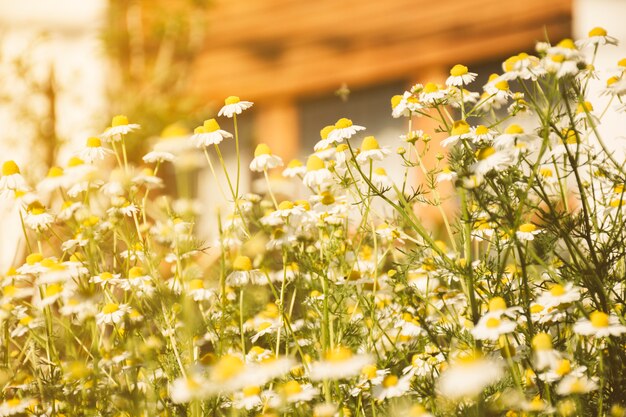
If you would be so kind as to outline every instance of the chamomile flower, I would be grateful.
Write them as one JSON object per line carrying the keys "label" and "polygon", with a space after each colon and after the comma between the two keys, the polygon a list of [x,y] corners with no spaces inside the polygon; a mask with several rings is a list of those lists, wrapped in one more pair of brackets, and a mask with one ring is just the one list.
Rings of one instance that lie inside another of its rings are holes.
{"label": "chamomile flower", "polygon": [[570,375],[566,375],[559,383],[556,388],[556,394],[564,396],[574,394],[585,394],[598,389],[598,385],[595,378],[590,378],[584,375],[580,376]]}
{"label": "chamomile flower", "polygon": [[345,118],[341,118],[335,123],[334,127],[328,134],[328,141],[331,143],[337,143],[341,142],[345,139],[348,139],[358,132],[365,130],[365,127],[353,124],[352,120]]}
{"label": "chamomile flower", "polygon": [[3,163],[2,170],[2,175],[0,178],[0,195],[5,195],[6,192],[11,191],[9,192],[17,191],[26,190],[28,187],[25,180],[21,174],[18,166],[12,159]]}
{"label": "chamomile flower", "polygon": [[247,285],[251,283],[262,283],[264,279],[266,282],[267,280],[264,273],[257,269],[253,269],[252,263],[249,257],[245,256],[237,256],[233,263],[233,271],[227,276],[226,281],[227,285],[234,287],[239,287]]}
{"label": "chamomile flower", "polygon": [[204,280],[200,279],[193,279],[187,283],[187,294],[191,297],[196,301],[205,301],[213,299],[215,296],[214,290],[205,287]]}
{"label": "chamomile flower", "polygon": [[456,144],[460,139],[466,139],[470,137],[470,127],[468,123],[464,120],[454,121],[449,137],[445,139],[441,142],[441,146],[445,147]]}
{"label": "chamomile flower", "polygon": [[543,292],[537,299],[537,303],[547,308],[553,307],[557,307],[563,304],[571,304],[581,299],[580,289],[570,282],[564,285],[558,284],[552,284],[547,291]]}
{"label": "chamomile flower", "polygon": [[134,131],[138,130],[141,126],[138,124],[131,124],[127,116],[123,115],[117,115],[112,118],[111,126],[106,129],[100,136],[100,137],[114,142],[121,141],[123,136]]}
{"label": "chamomile flower", "polygon": [[153,163],[160,164],[164,162],[173,162],[176,157],[173,153],[165,151],[153,150],[144,155],[141,159],[146,163]]}
{"label": "chamomile flower", "polygon": [[89,280],[90,283],[94,283],[100,285],[101,287],[105,287],[109,285],[115,284],[120,278],[122,274],[113,274],[110,272],[105,271],[97,275],[92,276]]}
{"label": "chamomile flower", "polygon": [[466,398],[472,398],[477,396],[488,386],[500,380],[504,375],[503,367],[500,362],[490,359],[478,357],[474,355],[460,357],[453,361],[450,366],[443,371],[436,382],[438,391],[445,397],[452,400],[460,400]]}
{"label": "chamomile flower", "polygon": [[446,80],[446,85],[451,86],[459,86],[466,85],[472,82],[476,78],[477,74],[470,72],[466,66],[459,64],[455,64],[450,71],[450,76]]}
{"label": "chamomile flower", "polygon": [[612,314],[610,315],[600,311],[594,311],[589,315],[589,319],[581,319],[574,325],[573,329],[575,333],[586,336],[593,336],[599,338],[604,337],[619,336],[626,333],[626,326],[622,324],[617,316]]}
{"label": "chamomile flower", "polygon": [[231,133],[221,129],[218,123],[215,119],[210,119],[205,121],[203,125],[196,127],[193,134],[190,139],[194,146],[198,148],[203,148],[212,145],[216,145],[220,143],[225,139],[228,139],[233,137]]}
{"label": "chamomile flower", "polygon": [[498,150],[491,146],[480,148],[476,153],[477,162],[471,166],[472,171],[479,176],[483,176],[493,170],[502,170],[507,168],[513,164],[513,158],[511,154],[504,150]]}
{"label": "chamomile flower", "polygon": [[501,317],[497,314],[487,313],[478,322],[471,332],[475,339],[480,340],[488,340],[497,341],[501,335],[507,334],[513,332],[518,324],[514,322]]}
{"label": "chamomile flower", "polygon": [[431,82],[427,82],[423,87],[419,94],[419,100],[426,105],[433,106],[442,103],[447,96],[447,90],[443,88],[439,85]]}
{"label": "chamomile flower", "polygon": [[241,114],[243,111],[248,109],[253,106],[253,103],[249,101],[241,101],[239,97],[235,96],[230,96],[225,99],[225,105],[218,111],[218,116],[225,116],[231,118],[235,115]]}
{"label": "chamomile flower", "polygon": [[373,362],[373,358],[367,354],[359,354],[355,355],[349,348],[342,346],[338,346],[326,352],[323,361],[318,361],[311,364],[310,369],[310,375],[311,380],[316,381],[328,379],[345,379],[358,375],[363,367]]}
{"label": "chamomile flower", "polygon": [[497,149],[510,149],[520,145],[528,146],[532,142],[538,138],[536,135],[532,134],[526,133],[522,127],[516,124],[512,124],[505,129],[504,133],[498,136],[494,139],[493,144]]}
{"label": "chamomile flower", "polygon": [[83,160],[88,163],[92,163],[96,161],[102,160],[108,155],[113,153],[113,151],[107,148],[104,148],[102,145],[101,139],[97,137],[89,137],[86,141],[85,148],[78,152],[77,156]]}
{"label": "chamomile flower", "polygon": [[324,189],[332,184],[333,177],[331,172],[327,169],[323,160],[315,155],[310,155],[307,161],[306,167],[307,171],[303,178],[303,183],[308,187],[315,189]]}
{"label": "chamomile flower", "polygon": [[250,170],[257,172],[261,172],[277,167],[282,166],[283,162],[281,158],[273,154],[272,154],[271,150],[267,144],[261,143],[256,148],[254,154],[254,158],[250,164]]}
{"label": "chamomile flower", "polygon": [[356,157],[356,161],[362,165],[368,161],[378,160],[379,161],[383,159],[392,152],[387,148],[381,148],[378,142],[374,136],[368,136],[363,139],[359,153]]}
{"label": "chamomile flower", "polygon": [[524,223],[518,227],[515,233],[517,238],[522,241],[530,241],[534,240],[535,236],[543,232],[541,229],[537,228],[537,226],[531,223]]}
{"label": "chamomile flower", "polygon": [[239,390],[246,387],[262,385],[271,380],[288,373],[293,365],[293,360],[285,357],[273,357],[259,363],[250,363],[246,364],[241,357],[231,354],[221,356],[210,370],[210,374],[206,386],[208,392],[212,394],[221,393],[227,393]]}
{"label": "chamomile flower", "polygon": [[27,410],[36,404],[35,400],[31,398],[12,398],[0,403],[0,416],[5,417],[5,416],[20,415],[24,414]]}
{"label": "chamomile flower", "polygon": [[556,368],[562,358],[562,354],[553,348],[552,341],[552,337],[546,333],[542,332],[536,334],[533,338],[531,343],[533,348],[533,364],[537,370],[542,370],[548,368]]}
{"label": "chamomile flower", "polygon": [[314,387],[309,383],[302,384],[294,380],[290,380],[278,386],[277,391],[284,401],[291,404],[303,402],[308,402],[314,399],[318,395],[319,391],[318,389]]}
{"label": "chamomile flower", "polygon": [[393,183],[386,171],[383,167],[376,167],[372,173],[371,180],[372,184],[380,191],[385,190],[389,190],[393,187]]}
{"label": "chamomile flower", "polygon": [[293,159],[288,163],[286,168],[282,172],[282,176],[289,178],[293,178],[297,176],[299,177],[304,175],[307,171],[306,167],[301,161],[297,159]]}
{"label": "chamomile flower", "polygon": [[45,206],[38,201],[34,201],[28,205],[24,217],[24,223],[31,229],[40,232],[50,227],[54,221],[54,217],[50,214],[46,210]]}
{"label": "chamomile flower", "polygon": [[126,304],[110,303],[104,305],[98,314],[96,314],[96,322],[101,325],[104,324],[119,324],[124,318],[131,310],[130,306]]}
{"label": "chamomile flower", "polygon": [[575,42],[576,46],[580,48],[591,46],[595,47],[605,45],[617,45],[618,43],[617,38],[608,35],[606,29],[599,27],[595,27],[588,32],[588,36],[586,39],[582,39]]}
{"label": "chamomile flower", "polygon": [[442,182],[449,181],[454,182],[458,176],[457,172],[452,171],[449,166],[442,167],[442,171],[437,174],[436,179],[437,183]]}
{"label": "chamomile flower", "polygon": [[65,188],[71,183],[71,179],[67,177],[62,167],[54,166],[49,169],[47,176],[37,184],[37,191],[42,192],[51,192],[59,188]]}
{"label": "chamomile flower", "polygon": [[399,378],[395,375],[391,374],[385,376],[380,384],[375,386],[372,391],[373,397],[380,401],[390,398],[399,397],[404,395],[410,391],[410,377],[404,376]]}
{"label": "chamomile flower", "polygon": [[253,386],[245,387],[240,391],[234,392],[232,406],[237,409],[241,409],[252,410],[260,407],[263,405],[264,401],[261,395],[262,394],[260,386]]}
{"label": "chamomile flower", "polygon": [[169,387],[169,393],[173,402],[178,404],[187,403],[191,401],[208,397],[206,388],[207,380],[202,376],[198,374],[189,374],[187,375],[176,379]]}

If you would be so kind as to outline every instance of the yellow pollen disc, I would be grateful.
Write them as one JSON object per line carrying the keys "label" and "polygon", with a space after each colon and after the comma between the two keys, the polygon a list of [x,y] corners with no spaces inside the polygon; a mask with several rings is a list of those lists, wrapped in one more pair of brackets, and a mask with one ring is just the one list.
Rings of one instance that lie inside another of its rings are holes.
{"label": "yellow pollen disc", "polygon": [[455,64],[450,71],[450,75],[453,76],[460,76],[464,75],[468,73],[468,69],[466,66],[459,64]]}
{"label": "yellow pollen disc", "polygon": [[20,405],[21,404],[21,400],[18,398],[14,398],[9,400],[5,403],[11,408],[14,408]]}
{"label": "yellow pollen disc", "polygon": [[89,137],[86,142],[86,146],[92,148],[94,148],[101,147],[102,144],[100,138],[96,137]]}
{"label": "yellow pollen disc", "polygon": [[613,207],[620,207],[625,205],[626,204],[626,200],[624,200],[617,198],[619,199],[614,199],[610,202],[610,206]]}
{"label": "yellow pollen disc", "polygon": [[240,373],[244,369],[245,365],[243,361],[238,357],[230,355],[222,356],[214,366],[212,375],[216,380],[220,381],[224,381]]}
{"label": "yellow pollen disc", "polygon": [[41,253],[33,253],[29,255],[28,255],[26,259],[27,264],[32,266],[39,262],[43,261],[43,257]]}
{"label": "yellow pollen disc", "polygon": [[592,325],[597,328],[604,328],[609,326],[609,316],[605,313],[598,311],[594,311],[594,312],[590,314],[590,320]]}
{"label": "yellow pollen disc", "polygon": [[494,87],[499,90],[502,91],[508,91],[509,89],[509,85],[507,81],[503,80],[501,80],[494,84]]}
{"label": "yellow pollen disc", "polygon": [[576,113],[579,114],[593,111],[593,106],[590,102],[586,101],[583,103],[579,103],[577,107]]}
{"label": "yellow pollen disc", "polygon": [[111,314],[118,311],[119,309],[119,305],[115,303],[110,303],[106,305],[105,305],[102,310],[102,313],[107,314]]}
{"label": "yellow pollen disc", "polygon": [[204,126],[199,126],[194,129],[194,134],[200,134],[207,133],[207,131]]}
{"label": "yellow pollen disc", "polygon": [[505,60],[502,65],[503,69],[505,72],[509,72],[513,70],[514,68],[515,63],[516,63],[520,60],[519,56],[512,56]]}
{"label": "yellow pollen disc", "polygon": [[377,372],[377,368],[376,365],[365,365],[367,366],[363,367],[361,372],[366,378],[370,380],[376,377]]}
{"label": "yellow pollen disc", "polygon": [[290,201],[286,200],[282,202],[281,202],[278,207],[279,210],[286,210],[293,209],[294,207],[294,203]]}
{"label": "yellow pollen disc", "polygon": [[47,287],[44,291],[44,297],[50,297],[59,294],[63,289],[62,285],[58,283],[54,283],[56,284],[51,284],[47,286]]}
{"label": "yellow pollen disc", "polygon": [[399,105],[401,102],[403,98],[403,96],[401,95],[394,95],[391,99],[391,105],[392,109]]}
{"label": "yellow pollen disc", "polygon": [[128,125],[129,123],[127,116],[123,115],[117,115],[112,118],[111,127],[115,127],[119,126]]}
{"label": "yellow pollen disc", "polygon": [[256,157],[263,155],[271,155],[271,151],[268,145],[263,143],[262,143],[258,145],[257,146],[255,150],[254,155]]}
{"label": "yellow pollen disc", "polygon": [[470,128],[469,124],[465,121],[464,120],[454,121],[450,134],[452,136],[456,136],[466,134],[470,132]]}
{"label": "yellow pollen disc", "polygon": [[352,357],[352,353],[350,349],[342,346],[338,346],[331,350],[326,353],[325,358],[327,361],[336,362],[340,362],[348,360]]}
{"label": "yellow pollen disc", "polygon": [[296,159],[294,159],[290,161],[288,165],[288,168],[295,168],[303,166],[303,164],[300,160]]}
{"label": "yellow pollen disc", "polygon": [[247,397],[259,395],[261,391],[260,387],[256,386],[250,386],[252,387],[247,387],[243,388],[242,393]]}
{"label": "yellow pollen disc", "polygon": [[346,118],[341,118],[335,123],[334,127],[338,129],[347,128],[352,126],[353,124],[351,120]]}
{"label": "yellow pollen disc", "polygon": [[565,290],[563,286],[559,284],[556,284],[552,286],[550,290],[551,295],[555,296],[560,296],[564,294],[565,294]]}
{"label": "yellow pollen disc", "polygon": [[492,82],[498,78],[500,76],[496,73],[493,73],[489,76],[488,81],[488,82]]}
{"label": "yellow pollen disc", "polygon": [[252,263],[250,258],[246,256],[237,256],[237,257],[233,263],[233,269],[237,271],[248,271],[252,270]]}
{"label": "yellow pollen disc", "polygon": [[489,129],[486,126],[482,125],[478,125],[475,129],[475,134],[478,135],[484,135],[489,133]]}
{"label": "yellow pollen disc", "polygon": [[333,195],[329,192],[323,192],[322,195],[321,203],[325,205],[330,205],[334,203],[335,203],[335,199]]}
{"label": "yellow pollen disc", "polygon": [[26,316],[19,320],[19,324],[24,325],[22,326],[27,326],[32,322],[33,318],[29,316]]}
{"label": "yellow pollen disc", "polygon": [[516,124],[511,124],[513,125],[508,126],[506,130],[505,131],[506,134],[520,134],[524,133],[524,131],[522,127]]}
{"label": "yellow pollen disc", "polygon": [[281,392],[283,392],[287,397],[298,394],[302,392],[302,388],[300,384],[296,381],[292,380],[287,382],[281,386]]}
{"label": "yellow pollen disc", "polygon": [[600,27],[595,27],[588,32],[588,37],[593,37],[600,36],[602,37],[607,36],[607,32],[604,28]]}
{"label": "yellow pollen disc", "polygon": [[380,149],[379,144],[375,138],[374,136],[368,136],[363,139],[361,146],[361,150],[364,151],[368,151],[373,150]]}
{"label": "yellow pollen disc", "polygon": [[496,153],[496,152],[495,148],[491,147],[487,147],[477,151],[476,155],[477,159],[482,161]]}
{"label": "yellow pollen disc", "polygon": [[113,274],[112,274],[109,272],[102,272],[99,276],[101,280],[107,281],[113,278]]}
{"label": "yellow pollen disc", "polygon": [[617,65],[621,67],[626,67],[626,58],[623,58],[618,61]]}
{"label": "yellow pollen disc", "polygon": [[343,143],[338,145],[335,150],[337,153],[342,152],[343,152],[349,149],[349,146],[347,144]]}
{"label": "yellow pollen disc", "polygon": [[537,228],[534,224],[530,223],[527,223],[523,224],[519,227],[518,231],[526,233],[531,233],[537,230]]}
{"label": "yellow pollen disc", "polygon": [[143,270],[141,267],[136,267],[138,266],[130,268],[128,275],[129,275],[129,278],[137,278],[144,275]]}
{"label": "yellow pollen disc", "polygon": [[296,206],[302,207],[307,211],[311,209],[310,203],[306,200],[296,200],[295,203]]}
{"label": "yellow pollen disc", "polygon": [[435,83],[429,82],[425,84],[423,91],[426,93],[433,93],[439,91],[439,88]]}
{"label": "yellow pollen disc", "polygon": [[258,331],[262,331],[267,329],[271,327],[272,325],[272,323],[268,322],[264,322],[260,324],[257,329]]}
{"label": "yellow pollen disc", "polygon": [[3,176],[7,176],[16,174],[20,174],[20,171],[18,166],[13,160],[9,160],[4,163],[2,167],[2,174]]}
{"label": "yellow pollen disc", "polygon": [[565,56],[560,54],[552,55],[550,59],[554,62],[559,63],[563,63],[565,60]]}
{"label": "yellow pollen disc", "polygon": [[556,374],[562,376],[567,374],[571,372],[571,364],[569,360],[565,359],[564,359],[559,362],[559,364],[555,370]]}
{"label": "yellow pollen disc", "polygon": [[551,336],[546,333],[541,332],[535,335],[532,340],[532,345],[535,350],[548,350],[552,349],[552,341]]}
{"label": "yellow pollen disc", "polygon": [[315,155],[310,155],[307,161],[307,171],[314,171],[319,170],[325,168],[325,165],[323,160],[317,156]]}
{"label": "yellow pollen disc", "polygon": [[382,383],[383,387],[388,388],[395,386],[398,384],[398,377],[394,375],[387,375],[384,379]]}
{"label": "yellow pollen disc", "polygon": [[500,320],[494,317],[490,318],[486,321],[486,327],[491,329],[499,327],[501,322]]}
{"label": "yellow pollen disc", "polygon": [[214,132],[218,130],[220,130],[220,126],[216,120],[212,118],[213,119],[205,120],[203,126],[204,128],[207,133]]}
{"label": "yellow pollen disc", "polygon": [[320,130],[320,135],[321,139],[327,139],[328,136],[331,131],[335,130],[335,125],[330,125],[326,126]]}
{"label": "yellow pollen disc", "polygon": [[50,168],[47,175],[48,178],[53,178],[62,176],[64,174],[64,170],[60,167],[54,166]]}
{"label": "yellow pollen disc", "polygon": [[229,105],[238,103],[240,102],[240,98],[236,96],[230,96],[225,99],[225,105]]}
{"label": "yellow pollen disc", "polygon": [[387,176],[386,170],[384,168],[380,167],[379,167],[374,170],[374,172],[375,174],[383,176]]}
{"label": "yellow pollen disc", "polygon": [[549,178],[553,176],[553,171],[549,168],[541,168],[540,170],[540,174],[545,178]]}
{"label": "yellow pollen disc", "polygon": [[203,280],[199,279],[194,279],[189,282],[189,288],[192,290],[197,290],[202,289],[204,288],[204,284]]}
{"label": "yellow pollen disc", "polygon": [[507,307],[506,301],[501,297],[493,297],[489,302],[489,311],[494,311],[505,310]]}
{"label": "yellow pollen disc", "polygon": [[580,378],[576,378],[576,380],[570,385],[570,389],[571,393],[578,394],[582,394],[586,392],[586,387],[582,380]]}
{"label": "yellow pollen disc", "polygon": [[79,166],[84,164],[84,162],[83,160],[79,158],[74,156],[73,158],[72,156],[68,162],[68,167],[74,167]]}
{"label": "yellow pollen disc", "polygon": [[568,38],[564,39],[557,44],[558,47],[560,47],[568,49],[576,49],[576,47],[574,41],[571,39]]}
{"label": "yellow pollen disc", "polygon": [[609,78],[606,83],[607,87],[610,86],[618,81],[619,81],[619,77],[615,76],[613,76]]}
{"label": "yellow pollen disc", "polygon": [[182,137],[188,135],[189,131],[186,127],[178,123],[174,123],[165,127],[160,134],[161,138],[171,138]]}

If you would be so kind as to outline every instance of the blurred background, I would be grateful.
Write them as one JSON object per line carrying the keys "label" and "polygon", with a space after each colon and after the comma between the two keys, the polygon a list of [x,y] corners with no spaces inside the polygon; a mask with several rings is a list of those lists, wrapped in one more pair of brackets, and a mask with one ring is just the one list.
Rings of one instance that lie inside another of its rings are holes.
{"label": "blurred background", "polygon": [[[115,114],[124,114],[144,128],[130,141],[132,157],[137,161],[155,145],[179,153],[178,163],[164,172],[169,189],[180,198],[198,198],[204,207],[214,207],[215,188],[204,160],[185,146],[185,135],[204,120],[215,115],[228,95],[237,95],[256,104],[240,118],[244,152],[248,160],[256,143],[265,142],[286,161],[309,154],[319,137],[319,129],[345,116],[364,126],[383,143],[390,144],[407,129],[404,121],[391,118],[389,99],[417,82],[446,80],[450,66],[462,62],[485,79],[490,73],[501,72],[501,61],[521,51],[533,52],[535,41],[549,40],[554,43],[565,37],[585,37],[591,27],[602,26],[623,42],[626,38],[626,0],[537,0],[515,1],[487,0],[127,0],[0,0],[0,160],[15,159],[30,180],[42,179],[51,165],[63,165],[88,137],[101,133]],[[6,221],[0,223],[5,239],[0,240],[0,255],[9,258],[20,231]],[[612,66],[626,54],[622,46],[606,49],[597,65]],[[242,178],[247,190],[263,191],[248,173]],[[290,186],[276,179],[278,191],[288,195]],[[3,218],[13,203],[0,202]],[[232,132],[232,120],[223,119],[222,128]],[[230,146],[223,146],[230,162],[234,156]],[[174,172],[186,179],[176,184]]]}

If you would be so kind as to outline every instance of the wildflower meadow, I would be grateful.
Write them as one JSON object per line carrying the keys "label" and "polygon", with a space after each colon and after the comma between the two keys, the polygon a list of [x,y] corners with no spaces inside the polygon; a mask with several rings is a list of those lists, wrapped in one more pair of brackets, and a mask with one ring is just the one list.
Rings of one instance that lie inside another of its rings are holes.
{"label": "wildflower meadow", "polygon": [[[45,178],[35,179],[27,167],[3,160],[0,196],[15,202],[15,222],[22,225],[24,254],[1,277],[0,330],[0,416],[319,416],[476,416],[626,416],[626,160],[618,142],[599,133],[607,108],[626,114],[626,58],[607,68],[595,68],[596,53],[617,43],[603,28],[594,28],[586,39],[537,43],[535,55],[523,53],[508,58],[484,86],[474,86],[477,75],[464,65],[454,65],[444,83],[427,82],[391,98],[390,114],[408,130],[389,148],[367,133],[367,121],[338,117],[334,125],[320,126],[320,139],[305,160],[282,161],[279,150],[258,143],[251,163],[243,165],[239,123],[253,103],[231,95],[214,119],[207,120],[185,140],[204,160],[217,186],[211,193],[229,208],[210,219],[219,232],[207,240],[200,239],[195,204],[168,194],[162,175],[166,165],[176,163],[177,154],[157,147],[134,162],[128,152],[129,141],[141,138],[141,126],[119,114],[102,133],[95,132],[65,165],[52,167]],[[249,169],[265,183],[265,195],[245,193],[241,172]],[[275,174],[299,184],[302,194],[286,197],[273,190]],[[438,232],[425,226],[420,209],[429,206],[442,227]],[[436,132],[447,153],[429,157]],[[390,175],[381,164],[391,161],[402,169],[402,176]],[[414,129],[426,118],[436,127],[431,132]],[[225,163],[225,151],[237,156],[237,165]],[[601,85],[600,95],[589,92],[591,85]],[[418,172],[424,180],[418,187],[414,180]]]}

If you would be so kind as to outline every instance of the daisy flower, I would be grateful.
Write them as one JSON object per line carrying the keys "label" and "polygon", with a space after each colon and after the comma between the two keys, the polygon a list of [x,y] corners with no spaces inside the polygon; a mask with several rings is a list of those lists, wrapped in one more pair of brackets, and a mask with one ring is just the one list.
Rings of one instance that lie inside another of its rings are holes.
{"label": "daisy flower", "polygon": [[128,119],[126,115],[117,115],[112,118],[111,126],[106,129],[100,136],[105,139],[112,141],[121,141],[123,135],[124,135],[137,130],[140,128],[140,124],[131,124]]}
{"label": "daisy flower", "polygon": [[461,139],[465,139],[470,137],[470,127],[468,123],[464,120],[454,121],[452,128],[450,132],[450,136],[441,142],[441,146],[446,147],[449,145],[453,145],[457,143]]}
{"label": "daisy flower", "polygon": [[309,402],[318,395],[319,391],[309,383],[301,384],[297,381],[291,380],[277,387],[277,390],[285,402],[290,403]]}
{"label": "daisy flower", "polygon": [[172,162],[175,158],[175,154],[165,151],[153,150],[144,155],[141,159],[146,163],[155,163],[159,164],[165,162]]}
{"label": "daisy flower", "polygon": [[253,103],[248,101],[241,101],[239,97],[235,96],[230,96],[225,99],[225,105],[218,111],[218,116],[225,116],[231,119],[234,115],[239,114],[253,106]]}
{"label": "daisy flower", "polygon": [[387,148],[381,148],[378,142],[374,136],[368,136],[363,139],[361,146],[360,152],[356,157],[357,163],[363,164],[368,161],[379,160],[385,159],[383,158],[392,152]]}
{"label": "daisy flower", "polygon": [[194,133],[190,138],[191,142],[198,148],[201,148],[221,143],[225,139],[233,138],[233,134],[221,129],[218,123],[215,119],[210,119],[205,121],[203,125],[195,128]]}
{"label": "daisy flower", "polygon": [[46,208],[38,201],[34,201],[27,206],[25,215],[24,216],[24,223],[30,228],[35,231],[40,232],[50,227],[54,221],[54,217],[46,211]]}
{"label": "daisy flower", "polygon": [[263,172],[270,169],[284,165],[281,158],[275,155],[273,155],[268,145],[261,143],[256,148],[254,154],[254,158],[250,164],[250,170],[257,172]]}
{"label": "daisy flower", "polygon": [[306,186],[314,189],[323,188],[327,188],[332,182],[332,173],[327,169],[323,160],[315,155],[310,155],[307,161],[306,167],[307,171],[303,178],[303,182]]}
{"label": "daisy flower", "polygon": [[50,192],[59,188],[63,188],[68,186],[70,182],[70,178],[65,175],[63,168],[56,166],[52,166],[49,170],[45,178],[37,184],[37,191],[42,192]]}
{"label": "daisy flower", "polygon": [[89,281],[91,283],[99,284],[102,288],[112,284],[116,283],[120,278],[122,274],[114,274],[105,271],[97,275],[91,277]]}
{"label": "daisy flower", "polygon": [[574,394],[585,394],[598,389],[598,385],[594,379],[589,378],[584,375],[580,376],[570,375],[566,375],[556,387],[556,394],[563,396]]}
{"label": "daisy flower", "polygon": [[6,400],[0,404],[0,416],[10,416],[25,413],[28,409],[36,404],[36,400],[29,398],[14,398]]}
{"label": "daisy flower", "polygon": [[531,223],[525,223],[520,225],[515,233],[517,238],[521,241],[530,241],[534,240],[535,236],[541,233],[543,231],[537,228],[537,226]]}
{"label": "daisy flower", "polygon": [[512,124],[505,129],[504,133],[500,135],[495,138],[493,144],[496,148],[501,149],[508,149],[513,148],[521,144],[525,144],[526,145],[532,141],[532,140],[537,139],[536,135],[525,133],[523,128],[516,124]]}
{"label": "daisy flower", "polygon": [[261,388],[258,386],[250,386],[244,388],[240,391],[234,393],[233,398],[232,406],[237,409],[241,409],[252,410],[258,408],[262,406],[264,402],[263,398],[261,396]]}
{"label": "daisy flower", "polygon": [[385,376],[380,385],[376,385],[372,390],[373,397],[380,401],[390,398],[399,397],[405,395],[410,389],[410,377],[406,376],[399,378],[394,374]]}
{"label": "daisy flower", "polygon": [[551,285],[549,290],[542,293],[537,299],[537,303],[547,308],[554,307],[564,304],[569,304],[577,301],[581,298],[580,289],[576,287],[571,282],[564,285],[556,284]]}
{"label": "daisy flower", "polygon": [[600,311],[594,311],[589,315],[589,319],[582,319],[575,323],[573,329],[575,333],[586,336],[602,337],[619,336],[624,333],[626,333],[626,326],[622,325],[618,317],[612,314],[610,315]]}
{"label": "daisy flower", "polygon": [[155,174],[153,170],[149,168],[143,168],[141,172],[133,177],[131,181],[132,183],[140,186],[142,185],[149,189],[155,189],[163,187],[163,180]]}
{"label": "daisy flower", "polygon": [[512,165],[513,159],[509,152],[502,150],[497,150],[491,146],[490,146],[479,149],[476,153],[477,162],[472,165],[472,169],[478,176],[482,176],[493,170],[503,170]]}
{"label": "daisy flower", "polygon": [[546,368],[556,368],[562,358],[562,354],[554,349],[553,348],[551,335],[542,332],[536,334],[533,338],[531,343],[533,348],[533,364],[537,370],[542,370]]}
{"label": "daisy flower", "polygon": [[327,140],[331,143],[338,143],[353,136],[356,132],[365,130],[365,127],[353,124],[352,120],[345,118],[340,118],[335,124],[333,129],[328,134]]}
{"label": "daisy flower", "polygon": [[266,281],[268,280],[261,271],[257,269],[253,269],[252,263],[249,257],[245,256],[237,256],[233,263],[233,271],[227,276],[226,281],[227,285],[234,287],[241,287],[250,284],[262,283],[264,279]]}
{"label": "daisy flower", "polygon": [[204,280],[200,279],[193,279],[187,283],[187,294],[192,297],[196,301],[204,301],[212,299],[215,295],[213,290],[205,287]]}
{"label": "daisy flower", "polygon": [[459,400],[465,398],[472,398],[477,396],[488,386],[500,380],[504,375],[503,366],[495,360],[472,356],[467,357],[460,357],[453,361],[451,365],[442,372],[436,383],[438,391],[445,397],[452,400]]}
{"label": "daisy flower", "polygon": [[576,41],[576,45],[580,48],[591,46],[595,47],[609,44],[610,45],[617,45],[618,43],[617,38],[608,35],[606,29],[599,27],[595,27],[589,31],[587,38]]}
{"label": "daisy flower", "polygon": [[264,361],[259,363],[252,363],[246,364],[239,356],[228,354],[219,358],[215,365],[211,368],[209,379],[206,386],[207,390],[210,394],[223,393],[227,393],[239,390],[246,387],[262,385],[273,379],[281,376],[289,372],[294,363],[292,359],[281,357],[271,357]]}
{"label": "daisy flower", "polygon": [[455,181],[458,176],[457,172],[452,171],[449,166],[445,166],[441,171],[441,172],[437,174],[436,179],[437,183],[447,181]]}
{"label": "daisy flower", "polygon": [[451,86],[459,86],[466,85],[472,82],[476,78],[477,74],[470,72],[466,66],[459,64],[455,64],[450,71],[450,76],[446,80],[446,85]]}
{"label": "daisy flower", "polygon": [[102,146],[101,138],[95,137],[89,137],[86,141],[85,148],[78,152],[77,156],[83,160],[88,163],[92,163],[99,160],[103,160],[107,154],[113,154],[113,151]]}
{"label": "daisy flower", "polygon": [[111,303],[107,303],[96,316],[96,322],[99,324],[116,324],[120,323],[123,319],[125,315],[129,313],[131,309],[129,305],[125,304]]}
{"label": "daisy flower", "polygon": [[389,177],[386,171],[383,167],[379,167],[374,169],[372,173],[371,180],[372,183],[379,191],[386,190],[393,188],[393,183]]}
{"label": "daisy flower", "polygon": [[419,95],[420,102],[430,105],[436,105],[442,102],[447,96],[447,91],[440,86],[431,82],[427,82],[423,87]]}
{"label": "daisy flower", "polygon": [[292,178],[298,176],[303,176],[307,170],[303,163],[298,159],[294,159],[289,162],[287,166],[282,172],[282,176],[289,178]]}
{"label": "daisy flower", "polygon": [[478,322],[471,332],[475,339],[480,340],[490,340],[494,341],[498,340],[501,335],[513,332],[518,325],[514,322],[497,316],[499,314],[487,313]]}
{"label": "daisy flower", "polygon": [[189,375],[181,377],[173,381],[169,387],[169,391],[170,397],[174,403],[180,404],[183,403],[187,403],[194,400],[204,399],[208,396],[206,390],[207,379],[202,376],[197,374]]}
{"label": "daisy flower", "polygon": [[2,170],[2,175],[0,178],[0,193],[4,194],[7,191],[25,190],[28,188],[25,180],[21,174],[18,166],[12,159],[3,163]]}
{"label": "daisy flower", "polygon": [[316,381],[330,379],[345,379],[358,375],[363,367],[373,362],[373,358],[367,354],[362,354],[354,355],[350,349],[342,346],[338,346],[333,349],[326,352],[323,361],[318,361],[311,364],[310,369],[310,379]]}

